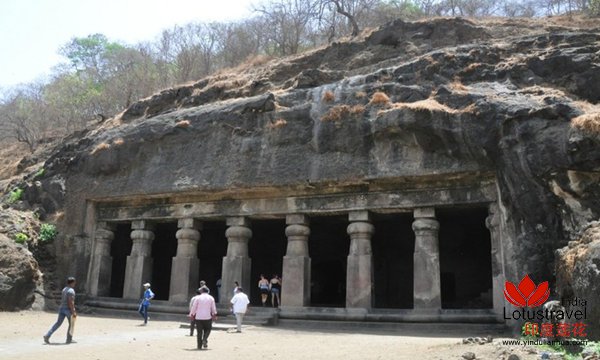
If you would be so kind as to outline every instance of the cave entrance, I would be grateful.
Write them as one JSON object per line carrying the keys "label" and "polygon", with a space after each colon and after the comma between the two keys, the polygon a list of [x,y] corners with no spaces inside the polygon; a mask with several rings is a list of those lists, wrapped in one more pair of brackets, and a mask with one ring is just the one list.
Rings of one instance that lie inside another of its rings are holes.
{"label": "cave entrance", "polygon": [[413,291],[414,255],[415,237],[412,227],[413,217],[411,212],[404,214],[373,214],[373,223],[375,230],[372,239],[374,280],[374,308],[413,308]]}
{"label": "cave entrance", "polygon": [[[262,273],[269,281],[275,275],[281,276],[282,272],[282,263],[287,247],[287,239],[285,233],[286,224],[284,219],[271,219],[269,220],[252,220],[252,236],[249,242],[249,256],[251,259],[251,274],[250,289],[245,289],[245,292],[250,295],[251,304],[257,305],[261,305],[260,293],[257,285]],[[273,305],[271,296],[270,295],[266,304]],[[285,297],[285,294],[280,295]]]}
{"label": "cave entrance", "polygon": [[436,217],[440,224],[439,237],[441,284],[442,309],[486,309],[493,308],[491,253],[491,237],[485,223],[488,212],[486,207],[470,208],[436,209]]}
{"label": "cave entrance", "polygon": [[112,297],[122,298],[124,286],[126,269],[127,257],[131,252],[132,247],[131,232],[131,222],[116,224],[114,232],[114,238],[111,244],[111,250],[110,254],[112,258],[112,263],[110,288],[110,292],[109,296]]}
{"label": "cave entrance", "polygon": [[[152,273],[152,280],[150,281],[152,285],[152,290],[155,294],[155,299],[160,300],[169,300],[172,260],[176,254],[177,248],[177,243],[176,232],[178,231],[177,222],[167,222],[165,223],[157,223],[154,232],[155,237],[152,243],[152,256],[153,260]],[[144,279],[143,281],[148,281]]]}
{"label": "cave entrance", "polygon": [[310,222],[311,233],[309,239],[309,252],[311,260],[311,306],[345,307],[347,258],[349,251],[350,240],[347,232],[348,220],[347,216],[339,216],[325,216],[311,217]]}
{"label": "cave entrance", "polygon": [[210,290],[210,294],[215,297],[215,301],[219,301],[220,290],[217,286],[217,281],[221,278],[222,266],[222,261],[227,251],[227,239],[225,235],[227,227],[225,221],[203,221],[200,240],[198,244],[199,272],[199,279],[205,281]]}

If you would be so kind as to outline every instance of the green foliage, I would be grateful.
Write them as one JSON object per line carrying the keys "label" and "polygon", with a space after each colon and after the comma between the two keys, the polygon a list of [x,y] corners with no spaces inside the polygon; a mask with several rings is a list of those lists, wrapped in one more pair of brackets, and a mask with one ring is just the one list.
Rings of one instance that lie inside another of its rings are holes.
{"label": "green foliage", "polygon": [[589,3],[589,11],[591,15],[596,16],[600,16],[600,0],[590,0]]}
{"label": "green foliage", "polygon": [[45,174],[45,170],[44,168],[40,168],[35,174],[34,176],[34,180],[35,178],[39,178],[41,177]]}
{"label": "green foliage", "polygon": [[10,192],[8,202],[10,203],[14,203],[20,200],[21,200],[23,193],[23,189],[17,188]]}
{"label": "green foliage", "polygon": [[39,240],[43,243],[50,242],[54,240],[57,234],[57,230],[55,225],[45,223],[41,225],[39,236]]}
{"label": "green foliage", "polygon": [[16,243],[22,244],[26,243],[29,239],[29,238],[26,234],[22,233],[18,233],[16,234],[15,235],[15,239],[14,239]]}

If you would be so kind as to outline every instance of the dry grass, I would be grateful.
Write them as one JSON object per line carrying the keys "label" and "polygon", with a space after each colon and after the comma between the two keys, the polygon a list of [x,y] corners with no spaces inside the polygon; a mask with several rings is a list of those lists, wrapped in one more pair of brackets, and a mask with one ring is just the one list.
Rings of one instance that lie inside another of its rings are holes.
{"label": "dry grass", "polygon": [[324,92],[322,99],[325,102],[332,102],[335,100],[335,96],[333,92],[329,90],[328,90]]}
{"label": "dry grass", "polygon": [[571,120],[571,126],[580,130],[587,133],[595,135],[600,135],[600,112],[593,113],[589,113],[581,115]]}
{"label": "dry grass", "polygon": [[354,93],[354,97],[358,99],[362,99],[367,97],[367,93],[363,91],[358,91]]}
{"label": "dry grass", "polygon": [[278,129],[283,127],[287,125],[287,121],[281,117],[273,122],[269,122],[266,127],[271,130],[274,129]]}
{"label": "dry grass", "polygon": [[378,91],[373,94],[369,103],[371,105],[386,105],[390,103],[390,98],[384,92]]}
{"label": "dry grass", "polygon": [[182,128],[188,128],[190,125],[190,121],[188,120],[181,120],[175,124],[175,127]]}
{"label": "dry grass", "polygon": [[116,146],[120,146],[124,144],[124,140],[123,138],[119,138],[115,140],[114,139],[113,144]]}
{"label": "dry grass", "polygon": [[92,156],[93,155],[101,151],[102,151],[106,150],[110,148],[110,146],[108,143],[104,142],[103,142],[99,144],[91,151]]}
{"label": "dry grass", "polygon": [[349,111],[350,111],[351,114],[355,115],[359,115],[365,112],[365,106],[363,105],[355,105],[351,107]]}
{"label": "dry grass", "polygon": [[458,79],[454,79],[454,81],[450,83],[449,84],[449,88],[457,92],[467,92],[468,90],[468,88]]}
{"label": "dry grass", "polygon": [[321,121],[327,122],[328,121],[340,121],[345,117],[349,117],[350,115],[350,106],[346,105],[337,105],[339,106],[332,107],[326,114],[321,117]]}
{"label": "dry grass", "polygon": [[366,108],[362,105],[356,105],[352,106],[346,105],[338,105],[331,108],[326,114],[321,117],[321,121],[327,122],[329,121],[338,122],[346,118],[353,117],[363,114]]}
{"label": "dry grass", "polygon": [[392,105],[392,108],[397,109],[409,109],[417,111],[442,112],[454,114],[455,113],[461,112],[461,111],[449,107],[445,105],[441,104],[434,99],[428,99],[409,103],[396,103]]}

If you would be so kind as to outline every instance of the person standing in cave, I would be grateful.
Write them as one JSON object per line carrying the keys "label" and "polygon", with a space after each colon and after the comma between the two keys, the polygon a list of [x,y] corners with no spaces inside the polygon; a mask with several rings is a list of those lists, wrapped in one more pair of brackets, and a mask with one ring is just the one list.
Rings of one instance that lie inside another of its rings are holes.
{"label": "person standing in cave", "polygon": [[280,296],[281,290],[281,280],[277,274],[276,273],[270,281],[270,288],[271,294],[272,306],[275,307],[275,301],[277,301],[277,306],[278,308],[281,304]]}
{"label": "person standing in cave", "polygon": [[269,282],[263,274],[260,274],[260,279],[258,283],[258,287],[260,292],[262,305],[264,307],[268,298],[269,292]]}

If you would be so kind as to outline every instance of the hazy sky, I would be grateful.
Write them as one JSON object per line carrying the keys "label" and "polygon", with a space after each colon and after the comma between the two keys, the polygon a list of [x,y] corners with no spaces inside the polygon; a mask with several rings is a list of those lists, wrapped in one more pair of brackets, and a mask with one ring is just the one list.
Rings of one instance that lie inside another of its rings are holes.
{"label": "hazy sky", "polygon": [[27,83],[49,74],[51,67],[64,60],[56,51],[73,37],[84,37],[90,34],[101,33],[105,35],[111,40],[120,41],[131,44],[147,40],[153,40],[160,34],[161,30],[194,21],[232,20],[245,18],[251,14],[249,7],[253,0],[0,0],[0,89],[20,83]]}

